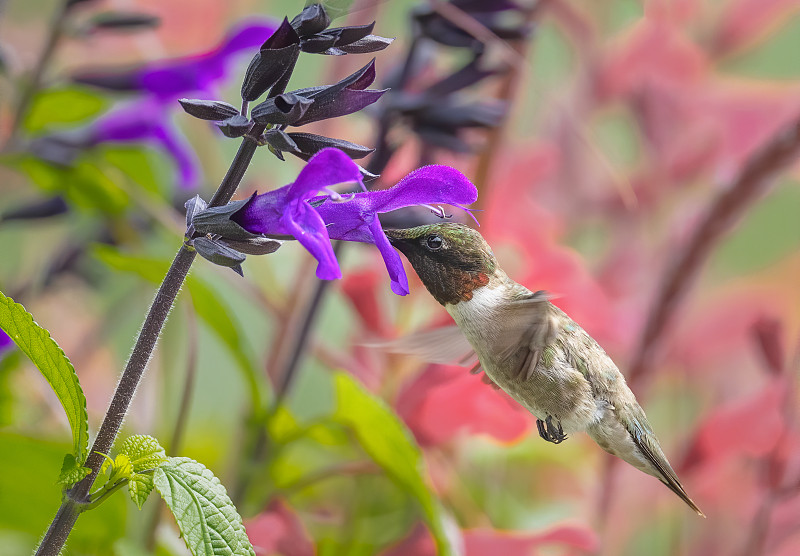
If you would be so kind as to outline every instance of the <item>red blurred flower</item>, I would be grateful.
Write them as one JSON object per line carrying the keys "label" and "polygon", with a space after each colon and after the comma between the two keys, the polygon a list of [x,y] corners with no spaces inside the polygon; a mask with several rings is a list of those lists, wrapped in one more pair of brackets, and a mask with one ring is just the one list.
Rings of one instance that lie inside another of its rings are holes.
{"label": "red blurred flower", "polygon": [[276,554],[284,556],[313,556],[315,552],[314,544],[298,517],[285,502],[276,499],[271,502],[265,511],[245,523],[246,530],[257,556],[270,556]]}
{"label": "red blurred flower", "polygon": [[485,433],[503,442],[513,442],[526,434],[532,424],[531,416],[505,394],[484,384],[479,376],[470,374],[467,368],[451,366],[431,365],[402,390],[396,402],[396,410],[412,431],[420,444],[424,446],[436,445],[450,441],[460,432]]}
{"label": "red blurred flower", "polygon": [[[463,530],[464,556],[495,556],[499,555],[512,556],[539,553],[538,550],[553,547],[569,547],[588,553],[596,552],[601,545],[596,534],[586,527],[575,525],[560,525],[539,533],[526,533],[518,531],[501,531],[486,529]],[[417,526],[409,536],[394,547],[385,552],[381,556],[433,556],[435,552],[433,541],[425,528]]]}

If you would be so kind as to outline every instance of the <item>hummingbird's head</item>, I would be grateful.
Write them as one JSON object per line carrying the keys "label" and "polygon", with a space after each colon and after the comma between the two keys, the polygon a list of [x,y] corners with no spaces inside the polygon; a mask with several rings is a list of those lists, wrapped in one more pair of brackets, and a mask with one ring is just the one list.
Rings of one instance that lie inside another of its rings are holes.
{"label": "hummingbird's head", "polygon": [[477,231],[461,224],[451,223],[441,223],[405,229],[389,229],[384,231],[392,244],[406,256],[423,283],[436,300],[443,305],[450,303],[454,304],[471,299],[473,290],[488,284],[490,278],[498,269],[496,260],[488,244]]}

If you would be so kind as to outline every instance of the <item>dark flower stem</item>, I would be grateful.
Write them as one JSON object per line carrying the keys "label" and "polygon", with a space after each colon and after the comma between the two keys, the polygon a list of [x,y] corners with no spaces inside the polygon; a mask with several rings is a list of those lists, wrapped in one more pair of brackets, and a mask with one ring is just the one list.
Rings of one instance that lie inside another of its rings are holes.
{"label": "dark flower stem", "polygon": [[721,192],[712,202],[706,215],[685,247],[680,251],[667,272],[650,311],[627,379],[633,383],[647,374],[652,366],[655,352],[682,298],[688,290],[715,246],[741,216],[773,183],[778,172],[797,159],[800,149],[800,117],[782,130],[768,143],[747,161],[738,177],[731,186]]}
{"label": "dark flower stem", "polygon": [[[85,464],[92,472],[65,494],[62,504],[36,552],[36,556],[58,556],[81,511],[85,510],[90,502],[88,495],[90,489],[97,477],[104,458],[102,454],[109,454],[118,433],[140,380],[148,363],[165,322],[196,255],[195,251],[183,245],[178,252],[159,289],[148,313],[99,431]],[[258,145],[252,137],[258,137],[264,130],[264,126],[255,125],[249,136],[245,137],[220,186],[208,206],[221,206],[230,201],[252,159]]]}
{"label": "dark flower stem", "polygon": [[10,125],[6,148],[12,147],[16,140],[22,124],[29,110],[31,102],[40,88],[44,74],[64,33],[70,4],[69,0],[63,0],[50,23],[45,45],[35,65],[27,84],[20,93],[17,105]]}
{"label": "dark flower stem", "polygon": [[[735,181],[712,201],[705,216],[684,248],[678,253],[657,292],[628,374],[629,384],[634,385],[648,374],[653,366],[654,355],[681,300],[688,290],[716,244],[753,203],[773,183],[778,173],[800,155],[800,116],[795,121],[781,130],[763,147],[751,156]],[[610,457],[604,473],[603,487],[600,492],[597,515],[602,525],[604,517],[608,515],[612,500],[611,478],[618,459]]]}

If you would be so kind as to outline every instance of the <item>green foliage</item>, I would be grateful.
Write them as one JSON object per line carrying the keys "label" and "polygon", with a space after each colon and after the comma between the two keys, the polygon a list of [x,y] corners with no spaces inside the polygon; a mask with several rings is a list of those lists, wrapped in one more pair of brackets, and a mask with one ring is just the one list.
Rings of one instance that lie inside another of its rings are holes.
{"label": "green foliage", "polygon": [[121,214],[130,203],[129,195],[107,176],[103,168],[94,161],[87,158],[78,160],[71,166],[58,166],[30,156],[15,160],[16,166],[38,187],[46,193],[64,195],[73,206],[89,210],[94,210],[107,214]]}
{"label": "green foliage", "polygon": [[436,542],[438,553],[442,555],[454,554],[458,552],[447,535],[446,516],[438,501],[426,483],[421,452],[409,431],[392,410],[381,400],[373,396],[365,390],[349,375],[342,373],[337,373],[334,378],[337,406],[334,418],[352,429],[365,452],[397,482],[413,496],[419,504]]}
{"label": "green foliage", "polygon": [[71,427],[73,440],[73,452],[75,465],[80,465],[85,461],[88,449],[88,422],[86,400],[75,370],[63,351],[51,337],[49,332],[35,323],[31,314],[22,306],[0,292],[0,326],[17,345],[30,359],[52,387],[64,409]]}
{"label": "green foliage", "polygon": [[54,124],[66,124],[80,122],[98,114],[107,106],[108,102],[104,97],[84,89],[72,88],[61,88],[39,92],[35,97],[28,115],[25,121],[25,128],[30,132],[39,132],[53,127]]}
{"label": "green foliage", "polygon": [[159,466],[168,461],[165,451],[154,437],[144,435],[137,435],[126,438],[119,451],[129,458],[132,472],[129,478],[128,488],[130,497],[140,510],[153,488],[153,471]]}
{"label": "green foliage", "polygon": [[[53,442],[0,431],[0,525],[0,555],[32,554],[35,546],[52,519],[61,501],[61,490],[53,486],[53,480],[48,478],[57,474],[62,456],[70,448],[67,442]],[[102,511],[83,512],[70,536],[66,555],[88,555],[111,554],[110,548],[126,531],[128,503],[122,496],[111,498],[103,503]]]}
{"label": "green foliage", "polygon": [[64,457],[61,470],[56,483],[67,488],[81,480],[91,472],[91,469],[84,467],[78,462],[73,454],[66,454]]}
{"label": "green foliage", "polygon": [[231,555],[254,556],[255,552],[246,534],[241,518],[220,481],[203,465],[189,458],[169,458],[167,462],[157,468],[154,474],[154,483],[175,517],[185,541],[194,556]]}
{"label": "green foliage", "polygon": [[[197,315],[202,319],[230,351],[243,373],[252,397],[253,408],[263,407],[262,384],[259,370],[256,366],[251,351],[230,310],[223,298],[210,284],[195,276],[189,276],[185,282]],[[169,268],[169,262],[163,259],[126,255],[113,248],[104,246],[95,246],[94,253],[99,259],[114,269],[135,274],[155,284],[160,283]]]}

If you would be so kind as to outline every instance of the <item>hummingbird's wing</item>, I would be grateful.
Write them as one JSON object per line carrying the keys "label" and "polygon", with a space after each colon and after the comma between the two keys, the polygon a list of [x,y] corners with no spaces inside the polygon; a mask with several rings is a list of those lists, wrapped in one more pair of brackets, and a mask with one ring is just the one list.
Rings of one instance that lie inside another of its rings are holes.
{"label": "hummingbird's wing", "polygon": [[550,296],[545,292],[539,291],[534,293],[528,292],[527,296],[517,299],[504,308],[504,317],[500,323],[502,333],[498,335],[502,344],[500,348],[501,360],[507,360],[515,356],[522,349],[526,349],[527,353],[517,368],[516,376],[523,380],[529,380],[533,375],[545,348],[556,339],[559,325],[558,316],[549,302]]}
{"label": "hummingbird's wing", "polygon": [[472,372],[479,372],[475,366],[478,361],[478,357],[467,339],[457,326],[453,325],[429,330],[425,330],[410,334],[397,339],[386,342],[369,344],[370,347],[376,347],[384,349],[392,353],[411,355],[427,362],[468,367],[474,367]]}

